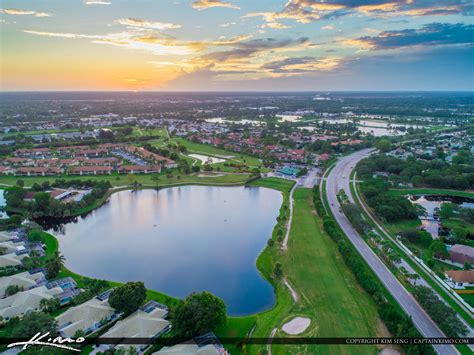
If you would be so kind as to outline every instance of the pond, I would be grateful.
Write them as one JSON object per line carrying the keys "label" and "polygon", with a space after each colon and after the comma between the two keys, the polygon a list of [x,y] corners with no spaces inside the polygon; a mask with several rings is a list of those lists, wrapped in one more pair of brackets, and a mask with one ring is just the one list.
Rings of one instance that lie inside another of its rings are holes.
{"label": "pond", "polygon": [[230,315],[245,315],[269,309],[276,302],[273,287],[262,277],[256,267],[256,260],[272,233],[282,201],[281,193],[271,189],[256,187],[228,187],[184,186],[158,190],[123,191],[113,194],[108,203],[86,216],[60,226],[50,231],[58,237],[62,254],[66,257],[66,266],[74,272],[91,277],[116,281],[143,281],[148,288],[181,298],[186,297],[190,292],[208,290],[224,300]]}
{"label": "pond", "polygon": [[8,217],[7,213],[3,211],[3,207],[7,206],[6,205],[6,201],[4,195],[5,190],[1,189],[0,190],[0,218],[6,218]]}
{"label": "pond", "polygon": [[474,204],[471,199],[462,197],[435,195],[409,195],[408,198],[412,203],[422,207],[424,211],[423,215],[419,217],[423,227],[435,239],[439,238],[439,229],[441,225],[439,218],[439,211],[443,203],[453,203],[457,205],[461,208],[474,208]]}

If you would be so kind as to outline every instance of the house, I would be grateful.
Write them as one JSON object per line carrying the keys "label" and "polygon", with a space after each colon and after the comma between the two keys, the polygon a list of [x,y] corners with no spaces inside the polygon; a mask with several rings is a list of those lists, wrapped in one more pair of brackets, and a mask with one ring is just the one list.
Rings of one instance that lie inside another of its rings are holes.
{"label": "house", "polygon": [[[150,301],[141,308],[126,318],[116,323],[111,329],[101,336],[105,338],[155,338],[166,332],[170,329],[170,322],[164,319],[168,313],[167,307],[154,301]],[[133,346],[139,351],[143,351],[149,344],[140,345],[120,344],[115,347],[118,347],[128,349]]]}
{"label": "house", "polygon": [[139,173],[145,174],[156,173],[160,173],[161,169],[162,168],[158,165],[129,165],[125,166],[121,166],[118,171],[120,173],[141,174]]}
{"label": "house", "polygon": [[201,336],[196,337],[191,341],[185,343],[179,344],[169,347],[164,347],[157,352],[153,353],[153,355],[158,354],[158,355],[167,354],[194,355],[228,355],[229,353],[222,345],[216,336],[212,332]]}
{"label": "house", "polygon": [[44,273],[40,271],[32,272],[27,271],[21,273],[8,276],[0,278],[0,296],[1,298],[5,297],[5,293],[6,289],[10,286],[18,286],[22,290],[27,290],[36,287],[41,283],[46,281]]}
{"label": "house", "polygon": [[9,254],[0,255],[0,267],[13,266],[20,266],[22,263],[22,259],[28,256],[28,254],[9,253]]}
{"label": "house", "polygon": [[118,318],[119,314],[109,305],[108,300],[111,291],[108,291],[86,302],[74,307],[69,308],[67,311],[57,317],[58,327],[59,334],[64,337],[73,337],[77,331],[82,330],[85,334],[89,334],[93,333],[105,324]]}
{"label": "house", "polygon": [[474,286],[474,270],[450,270],[445,272],[445,275],[447,279],[447,283],[454,289],[463,289],[466,287]]}
{"label": "house", "polygon": [[19,149],[14,152],[14,156],[36,158],[40,157],[49,156],[51,155],[51,150],[48,148],[36,148],[32,149]]}
{"label": "house", "polygon": [[54,296],[59,300],[61,305],[65,305],[72,301],[74,297],[78,295],[81,291],[77,287],[77,283],[71,277],[67,277],[52,281],[46,283],[46,288],[50,289],[59,287],[64,291],[61,293]]}
{"label": "house", "polygon": [[278,172],[284,175],[291,176],[291,177],[295,177],[296,175],[299,171],[300,170],[289,167],[286,166],[278,170]]}
{"label": "house", "polygon": [[57,167],[20,167],[16,170],[15,175],[20,176],[48,176],[57,175],[62,173],[61,169]]}
{"label": "house", "polygon": [[13,175],[15,173],[15,169],[11,167],[7,166],[0,166],[0,174],[3,175]]}
{"label": "house", "polygon": [[113,169],[111,166],[76,166],[78,167],[73,167],[70,171],[71,174],[80,175],[98,175],[111,174],[111,173]]}
{"label": "house", "polygon": [[11,296],[1,299],[0,300],[0,316],[7,320],[13,317],[22,315],[30,311],[39,310],[41,300],[46,299],[51,299],[57,295],[63,293],[63,289],[59,287],[56,287],[49,289],[45,286],[42,286],[34,288],[28,290],[19,292]]}
{"label": "house", "polygon": [[4,242],[0,242],[0,253],[3,252],[4,254],[15,253],[20,253],[26,250],[26,246],[24,242],[6,241]]}
{"label": "house", "polygon": [[470,262],[468,263],[474,264],[474,248],[466,245],[456,244],[451,247],[448,251],[450,257],[448,258],[452,261],[460,264],[464,264],[466,262]]}

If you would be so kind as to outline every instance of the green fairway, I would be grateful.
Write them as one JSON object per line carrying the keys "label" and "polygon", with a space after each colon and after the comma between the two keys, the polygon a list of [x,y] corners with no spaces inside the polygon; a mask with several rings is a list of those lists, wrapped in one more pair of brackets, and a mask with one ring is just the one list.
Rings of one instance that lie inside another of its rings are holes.
{"label": "green fairway", "polygon": [[257,186],[271,188],[279,191],[286,192],[290,190],[294,183],[294,181],[273,177],[268,177],[270,178],[265,178],[257,180],[253,182],[252,183],[253,186]]}

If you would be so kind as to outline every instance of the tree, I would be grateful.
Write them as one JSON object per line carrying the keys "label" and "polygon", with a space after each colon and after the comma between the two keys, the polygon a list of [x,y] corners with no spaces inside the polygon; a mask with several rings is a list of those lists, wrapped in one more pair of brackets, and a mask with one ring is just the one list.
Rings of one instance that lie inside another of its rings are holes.
{"label": "tree", "polygon": [[159,175],[155,174],[153,175],[152,175],[151,179],[155,184],[158,189],[158,186],[160,179]]}
{"label": "tree", "polygon": [[186,337],[194,337],[206,333],[226,324],[226,307],[224,302],[219,298],[206,291],[198,293],[192,293],[181,303],[173,310],[171,320],[173,328],[179,336]]}
{"label": "tree", "polygon": [[471,270],[472,267],[471,262],[470,264],[467,260],[464,264],[463,269],[466,270]]}
{"label": "tree", "polygon": [[16,182],[16,185],[20,187],[24,187],[24,180],[20,179],[19,178]]}
{"label": "tree", "polygon": [[282,266],[280,262],[276,262],[274,268],[273,273],[275,276],[275,277],[279,279],[283,277],[283,273]]}
{"label": "tree", "polygon": [[60,307],[60,301],[56,298],[52,297],[54,298],[48,299],[42,299],[40,302],[40,309],[44,312],[50,314],[56,312]]}
{"label": "tree", "polygon": [[5,290],[5,296],[10,296],[15,294],[21,291],[23,291],[23,287],[16,285],[9,285]]}
{"label": "tree", "polygon": [[271,237],[270,239],[268,239],[267,243],[268,247],[272,247],[274,245],[274,241]]}
{"label": "tree", "polygon": [[448,252],[445,244],[440,240],[436,240],[432,242],[430,246],[430,249],[434,256],[438,258],[444,259],[449,257],[449,253]]}
{"label": "tree", "polygon": [[253,168],[251,173],[252,177],[261,177],[261,173],[259,168]]}
{"label": "tree", "polygon": [[178,168],[181,173],[185,174],[189,174],[191,173],[191,169],[187,160],[185,159],[181,159],[178,164]]}
{"label": "tree", "polygon": [[136,180],[134,175],[129,173],[128,175],[127,173],[127,179],[129,183],[129,185],[131,185],[135,186],[136,184]]}
{"label": "tree", "polygon": [[448,337],[459,337],[463,336],[467,333],[467,329],[463,322],[457,317],[457,313],[450,307],[443,302],[439,298],[432,289],[424,286],[418,286],[413,289],[413,294],[423,308],[433,320]]}
{"label": "tree", "polygon": [[143,282],[129,282],[125,284],[114,289],[111,293],[109,299],[109,304],[118,311],[126,314],[130,314],[136,311],[142,304],[146,298],[146,289]]}
{"label": "tree", "polygon": [[29,338],[33,337],[36,333],[40,332],[42,334],[48,332],[52,335],[56,335],[56,330],[58,325],[54,318],[49,315],[44,313],[34,312],[30,312],[25,315],[18,323],[13,329],[11,336],[18,338]]}
{"label": "tree", "polygon": [[385,139],[380,139],[375,145],[375,146],[379,151],[384,153],[390,151],[392,148],[391,142]]}
{"label": "tree", "polygon": [[64,264],[65,258],[57,251],[56,250],[55,254],[47,259],[45,265],[46,272],[49,279],[54,278],[56,277]]}
{"label": "tree", "polygon": [[37,229],[32,229],[28,234],[28,240],[31,242],[37,242],[41,241],[42,237],[42,233],[41,231]]}

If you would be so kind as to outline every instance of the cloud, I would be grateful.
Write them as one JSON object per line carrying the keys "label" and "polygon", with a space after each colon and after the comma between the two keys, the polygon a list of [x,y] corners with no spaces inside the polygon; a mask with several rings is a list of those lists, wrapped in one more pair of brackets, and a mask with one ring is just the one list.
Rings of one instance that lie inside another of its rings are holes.
{"label": "cloud", "polygon": [[86,0],[84,1],[85,5],[110,5],[113,3],[109,1],[93,0]]}
{"label": "cloud", "polygon": [[302,46],[309,44],[309,40],[306,36],[294,39],[289,38],[279,39],[271,38],[253,39],[245,41],[241,41],[235,42],[230,50],[212,52],[202,56],[201,59],[205,60],[209,60],[213,62],[223,62],[231,60],[236,60],[247,59],[260,53],[265,52],[275,52],[289,49],[296,46],[298,48],[302,49]]}
{"label": "cloud", "polygon": [[22,10],[11,8],[9,9],[0,9],[0,13],[11,15],[31,15],[35,17],[49,17],[52,15],[51,14],[43,12],[38,12],[30,10]]}
{"label": "cloud", "polygon": [[329,25],[321,27],[322,30],[334,30],[335,28],[335,27],[331,25]]}
{"label": "cloud", "polygon": [[194,2],[193,2],[191,6],[196,9],[201,10],[202,10],[214,7],[223,7],[228,8],[235,9],[239,10],[241,8],[231,3],[219,0],[198,0]]}
{"label": "cloud", "polygon": [[283,75],[299,75],[314,72],[326,71],[335,69],[343,63],[343,59],[339,57],[326,57],[324,58],[308,56],[302,57],[291,57],[280,60],[272,61],[267,63],[262,66],[263,69],[267,69],[273,73]]}
{"label": "cloud", "polygon": [[153,29],[160,30],[173,29],[180,28],[181,25],[170,23],[157,22],[147,21],[142,19],[134,18],[122,18],[124,19],[119,19],[114,22],[128,27],[137,29],[141,28],[146,29]]}
{"label": "cloud", "polygon": [[26,33],[38,36],[69,39],[88,39],[95,43],[112,45],[142,51],[149,52],[155,55],[182,55],[180,56],[195,55],[201,53],[209,48],[228,46],[233,46],[241,42],[249,40],[251,36],[246,36],[242,35],[226,39],[199,41],[190,41],[177,39],[146,28],[136,28],[129,31],[124,31],[116,33],[100,34],[88,34],[60,32],[53,32],[30,30],[22,30]]}
{"label": "cloud", "polygon": [[268,24],[275,26],[285,19],[294,21],[305,24],[313,22],[322,19],[328,19],[353,14],[360,14],[373,17],[418,16],[439,16],[456,14],[471,15],[474,13],[474,4],[468,1],[462,0],[444,0],[440,1],[430,0],[419,1],[407,0],[300,0],[289,0],[281,11],[273,12],[267,12],[249,13],[243,17],[261,17]]}
{"label": "cloud", "polygon": [[150,52],[156,55],[187,55],[198,52],[202,47],[198,43],[178,41],[172,38],[166,37],[159,34],[146,32],[127,32],[113,33],[101,35],[78,34],[72,33],[50,32],[28,30],[24,30],[23,32],[39,36],[70,39],[90,39],[93,43],[106,44],[138,50]]}
{"label": "cloud", "polygon": [[403,47],[420,46],[432,46],[453,45],[474,44],[474,39],[472,35],[474,30],[474,25],[468,25],[460,23],[455,24],[443,23],[433,23],[425,25],[419,29],[410,29],[387,31],[380,32],[377,36],[366,36],[354,39],[343,40],[345,44],[364,48],[379,49],[394,49]]}
{"label": "cloud", "polygon": [[228,27],[232,25],[236,25],[236,22],[229,22],[231,23],[225,23],[217,25],[220,27]]}

